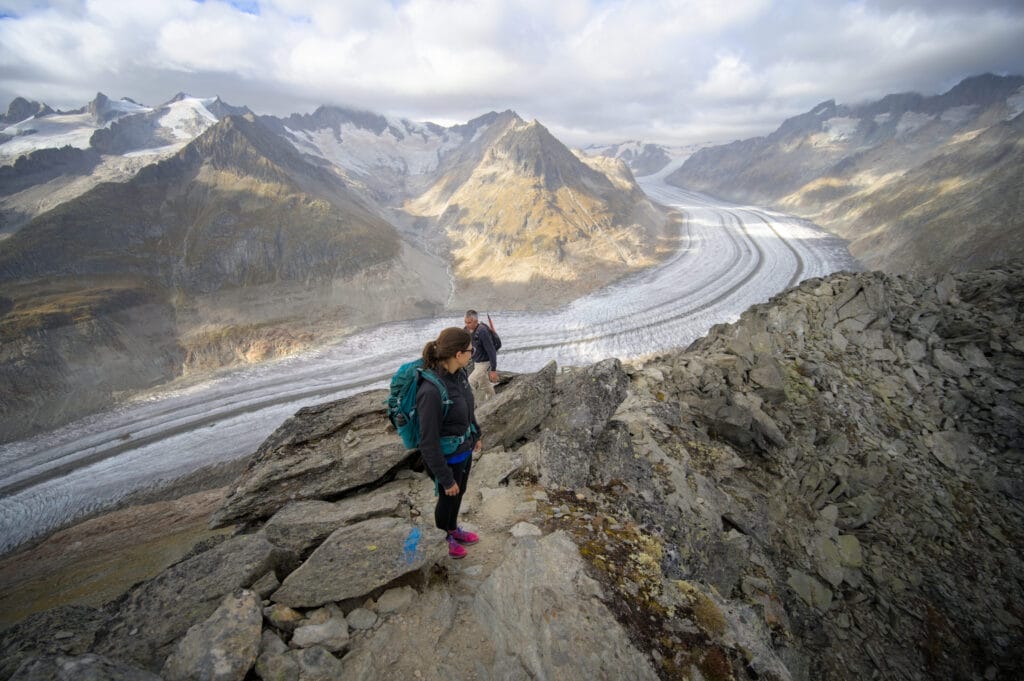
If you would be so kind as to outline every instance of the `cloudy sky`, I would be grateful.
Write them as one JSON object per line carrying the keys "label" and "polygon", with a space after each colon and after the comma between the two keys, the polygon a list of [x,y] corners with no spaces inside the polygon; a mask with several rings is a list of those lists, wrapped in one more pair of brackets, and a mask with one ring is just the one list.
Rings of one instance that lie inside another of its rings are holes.
{"label": "cloudy sky", "polygon": [[212,96],[268,114],[305,113],[322,104],[336,104],[445,125],[465,122],[490,110],[513,109],[526,119],[537,119],[572,145],[638,139],[668,143],[724,141],[769,133],[785,119],[829,98],[849,104],[897,92],[942,93],[967,76],[985,72],[1024,74],[1024,3],[1020,0],[780,0],[0,0],[0,107],[18,95],[65,109],[81,107],[98,92],[154,105],[182,91],[198,96]]}

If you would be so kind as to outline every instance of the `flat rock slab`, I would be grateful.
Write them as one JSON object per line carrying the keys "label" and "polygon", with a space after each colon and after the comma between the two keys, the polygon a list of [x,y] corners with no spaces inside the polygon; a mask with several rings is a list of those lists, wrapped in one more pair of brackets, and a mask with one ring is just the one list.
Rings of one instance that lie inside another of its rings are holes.
{"label": "flat rock slab", "polygon": [[302,565],[285,579],[280,589],[270,597],[274,602],[292,607],[312,607],[365,595],[405,574],[420,570],[441,560],[448,550],[440,530],[419,526],[398,518],[373,518],[362,522],[340,528],[330,535]]}
{"label": "flat rock slab", "polygon": [[233,485],[225,502],[212,518],[210,527],[220,527],[234,523],[251,522],[269,517],[289,503],[298,500],[328,499],[378,481],[410,456],[386,418],[384,402],[388,394],[386,390],[376,390],[335,401],[302,409],[289,419],[259,446],[246,470]]}
{"label": "flat rock slab", "polygon": [[405,487],[392,484],[379,490],[336,502],[310,500],[291,503],[275,514],[266,524],[263,531],[272,543],[302,554],[322,541],[340,527],[375,517],[386,516],[408,516],[410,502],[408,496],[404,491]]}

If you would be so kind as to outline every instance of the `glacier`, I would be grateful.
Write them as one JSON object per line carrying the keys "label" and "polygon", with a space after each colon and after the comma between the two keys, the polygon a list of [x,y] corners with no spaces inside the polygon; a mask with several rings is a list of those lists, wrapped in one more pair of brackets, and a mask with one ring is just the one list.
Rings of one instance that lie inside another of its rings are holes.
{"label": "glacier", "polygon": [[[446,317],[393,322],[351,335],[333,345],[271,363],[245,368],[184,389],[164,390],[44,434],[6,445],[0,453],[0,555],[82,517],[107,509],[134,492],[153,489],[209,465],[237,460],[251,454],[269,434],[301,407],[383,387],[399,364],[419,355],[423,345],[446,326],[462,326],[462,309]],[[744,310],[806,279],[861,268],[849,254],[844,242],[806,221],[757,207],[732,204],[664,184],[662,178],[674,168],[638,180],[651,199],[679,210],[684,214],[679,251],[660,266],[635,274],[558,309],[540,312],[480,311],[491,314],[503,340],[499,369],[518,372],[536,371],[552,359],[562,366],[589,364],[611,356],[628,359],[690,344],[718,323],[735,321]]]}

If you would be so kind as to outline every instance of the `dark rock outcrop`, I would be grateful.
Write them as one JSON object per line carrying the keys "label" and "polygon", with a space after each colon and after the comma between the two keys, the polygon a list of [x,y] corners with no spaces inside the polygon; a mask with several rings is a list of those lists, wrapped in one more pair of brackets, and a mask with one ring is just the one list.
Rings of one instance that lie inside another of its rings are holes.
{"label": "dark rock outcrop", "polygon": [[12,124],[20,122],[33,116],[41,116],[54,113],[53,109],[47,105],[39,102],[27,100],[21,97],[16,97],[10,104],[6,114],[0,117],[0,123]]}
{"label": "dark rock outcrop", "polygon": [[388,391],[381,390],[361,394],[334,402],[303,409],[287,421],[264,442],[253,456],[246,472],[232,489],[225,504],[214,516],[211,525],[215,527],[268,517],[292,501],[335,498],[373,483],[409,459],[410,455],[387,422],[384,406]]}
{"label": "dark rock outcrop", "polygon": [[540,425],[541,434],[525,458],[525,463],[537,473],[544,484],[573,488],[585,486],[591,477],[592,453],[595,443],[602,433],[610,417],[625,397],[628,379],[619,360],[613,358],[601,362],[571,375],[559,385],[555,402],[548,416]]}
{"label": "dark rock outcrop", "polygon": [[523,377],[515,381],[492,400],[483,403],[477,411],[477,417],[489,447],[502,447],[511,448],[514,444],[536,428],[547,416],[551,409],[554,398],[557,367],[554,362],[549,362],[544,368],[535,374]]}
{"label": "dark rock outcrop", "polygon": [[154,671],[160,670],[176,643],[194,625],[203,621],[215,612],[224,597],[237,589],[249,587],[270,571],[282,577],[293,570],[297,561],[294,553],[275,546],[259,535],[244,535],[231,539],[172,566],[152,580],[138,585],[110,607],[112,616],[108,624],[97,636],[94,650],[113,659],[122,659]]}

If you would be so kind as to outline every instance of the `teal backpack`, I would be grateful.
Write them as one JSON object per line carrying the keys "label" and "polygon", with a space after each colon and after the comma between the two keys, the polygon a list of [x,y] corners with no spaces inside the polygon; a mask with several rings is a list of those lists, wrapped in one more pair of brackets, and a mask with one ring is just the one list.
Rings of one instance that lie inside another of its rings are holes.
{"label": "teal backpack", "polygon": [[[442,404],[442,421],[447,415],[451,402],[445,384],[433,371],[423,368],[423,362],[422,358],[402,364],[391,379],[389,398],[385,402],[389,420],[396,429],[407,449],[418,449],[420,442],[418,415],[416,411],[416,395],[421,378],[429,381],[435,385],[440,393]],[[456,459],[451,457],[458,448],[476,430],[471,426],[462,436],[445,436],[440,438],[441,451],[451,463],[460,462],[464,457]]]}
{"label": "teal backpack", "polygon": [[396,429],[407,449],[415,449],[419,447],[420,437],[418,417],[416,410],[416,395],[421,378],[428,380],[438,388],[442,402],[442,419],[446,416],[451,403],[444,382],[433,371],[423,368],[423,360],[421,358],[402,364],[392,377],[390,385],[390,394],[385,403],[389,420]]}

